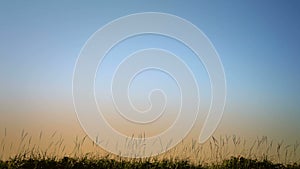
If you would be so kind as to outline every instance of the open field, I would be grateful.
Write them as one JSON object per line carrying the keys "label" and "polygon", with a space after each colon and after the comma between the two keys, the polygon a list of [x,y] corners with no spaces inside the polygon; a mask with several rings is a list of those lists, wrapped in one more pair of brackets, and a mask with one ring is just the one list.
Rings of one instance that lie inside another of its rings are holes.
{"label": "open field", "polygon": [[[277,142],[270,140],[265,136],[257,138],[253,140],[247,140],[236,136],[212,137],[209,141],[202,145],[198,144],[195,140],[189,140],[182,141],[179,145],[163,154],[157,156],[146,158],[125,158],[118,155],[113,155],[105,151],[93,143],[87,136],[75,137],[71,144],[63,139],[62,135],[57,132],[53,132],[49,134],[41,132],[35,137],[31,136],[28,132],[22,130],[18,139],[10,140],[8,135],[5,130],[0,143],[0,168],[93,168],[300,168],[299,147],[298,141],[291,145],[286,144],[282,141]],[[139,147],[138,143],[134,143],[129,140],[126,144],[129,152],[131,147]],[[166,146],[162,144],[162,149]]]}
{"label": "open field", "polygon": [[241,168],[239,169],[247,168],[251,168],[270,169],[274,168],[279,169],[293,169],[300,168],[299,164],[286,165],[280,164],[275,164],[269,161],[265,160],[262,161],[247,159],[240,157],[239,158],[233,157],[231,159],[225,160],[220,163],[216,164],[202,164],[193,164],[186,160],[166,160],[146,159],[134,159],[130,161],[126,160],[118,160],[106,158],[94,159],[89,159],[84,157],[75,159],[76,158],[71,158],[65,157],[61,159],[43,158],[37,159],[33,158],[18,157],[10,159],[9,161],[0,161],[0,168],[15,169],[19,168],[26,169],[35,169],[50,168],[57,169],[55,168],[64,169],[98,169],[102,168],[121,169],[134,168],[138,169],[151,168],[166,168],[170,169],[177,168],[193,168],[204,169]]}

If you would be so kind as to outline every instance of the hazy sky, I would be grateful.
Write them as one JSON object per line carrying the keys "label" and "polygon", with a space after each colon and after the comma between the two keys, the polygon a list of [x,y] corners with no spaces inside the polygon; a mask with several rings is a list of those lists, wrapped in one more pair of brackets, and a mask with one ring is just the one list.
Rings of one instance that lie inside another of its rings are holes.
{"label": "hazy sky", "polygon": [[[234,134],[253,137],[265,135],[277,139],[300,140],[300,105],[300,74],[300,31],[300,1],[295,1],[170,1],[139,1],[110,1],[106,3],[99,1],[0,1],[0,129],[6,128],[11,131],[24,129],[31,130],[62,130],[75,132],[80,129],[72,103],[72,80],[73,70],[80,50],[91,35],[100,28],[109,22],[122,16],[139,12],[162,12],[176,15],[191,22],[204,32],[214,45],[220,56],[225,70],[227,83],[227,100],[223,119],[217,131],[220,134]],[[140,40],[138,36],[130,45],[139,44],[141,48],[144,44],[139,42],[148,42],[147,38],[158,38],[158,43],[147,43],[147,46],[157,47],[166,44],[163,37],[145,37]],[[192,59],[187,61],[198,76],[197,80],[201,81],[203,67],[193,63]],[[177,52],[185,51],[175,48],[176,44],[170,44]],[[204,79],[204,86],[207,85]]]}

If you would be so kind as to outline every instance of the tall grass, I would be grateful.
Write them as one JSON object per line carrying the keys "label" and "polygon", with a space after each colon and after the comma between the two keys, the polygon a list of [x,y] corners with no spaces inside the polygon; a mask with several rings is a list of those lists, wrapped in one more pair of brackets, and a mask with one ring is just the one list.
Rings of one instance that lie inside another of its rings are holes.
{"label": "tall grass", "polygon": [[[62,134],[60,134],[56,131],[49,133],[45,133],[42,131],[35,137],[23,129],[17,139],[11,140],[5,127],[0,144],[0,158],[2,165],[6,162],[9,163],[21,163],[30,161],[36,163],[43,161],[56,164],[65,163],[72,163],[72,165],[76,163],[95,163],[101,159],[104,164],[109,162],[121,165],[134,166],[136,162],[140,165],[161,165],[166,164],[173,167],[177,165],[184,166],[204,167],[207,166],[213,167],[233,165],[246,165],[244,162],[248,165],[262,162],[269,165],[282,164],[282,166],[299,167],[300,162],[299,143],[287,144],[283,141],[277,142],[269,139],[265,136],[251,140],[239,137],[235,135],[229,136],[225,136],[213,137],[204,144],[198,144],[197,140],[183,140],[179,145],[163,154],[154,157],[144,158],[134,158],[137,154],[130,154],[131,150],[139,149],[143,154],[143,139],[140,141],[133,141],[134,135],[126,140],[124,145],[129,152],[120,152],[119,155],[114,155],[101,149],[98,145],[91,141],[86,135],[82,136],[75,136],[72,143],[65,141]],[[159,140],[162,149],[167,149],[171,142],[164,144]],[[125,158],[121,156],[122,154],[131,155],[132,158]],[[98,136],[95,141],[99,143],[103,141]],[[142,138],[146,138],[144,133],[136,137]]]}

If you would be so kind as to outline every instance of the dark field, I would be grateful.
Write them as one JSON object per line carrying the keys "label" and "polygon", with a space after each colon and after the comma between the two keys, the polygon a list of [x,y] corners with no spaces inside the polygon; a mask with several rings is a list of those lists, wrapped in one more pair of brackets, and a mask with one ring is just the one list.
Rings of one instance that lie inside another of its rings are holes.
{"label": "dark field", "polygon": [[[246,168],[259,169],[293,169],[300,168],[299,149],[299,143],[291,144],[286,144],[282,141],[277,142],[270,140],[265,136],[250,140],[245,139],[235,136],[213,137],[204,145],[197,144],[195,140],[191,142],[186,142],[176,147],[165,153],[154,157],[142,158],[126,158],[116,155],[111,154],[102,150],[85,136],[81,137],[76,137],[74,142],[69,144],[56,132],[46,135],[41,132],[37,137],[30,137],[27,132],[23,131],[18,139],[9,141],[6,132],[0,144],[0,169],[93,169],[100,169],[104,168],[119,169],[135,169],[166,168],[170,169],[177,168],[221,169],[229,168],[240,169]],[[137,145],[128,142],[128,148]],[[67,145],[71,146],[70,149],[66,148]]]}
{"label": "dark field", "polygon": [[201,165],[202,164],[194,165],[189,162],[190,161],[184,160],[179,161],[173,160],[156,160],[152,159],[142,160],[136,159],[129,161],[109,159],[107,158],[96,159],[80,158],[71,158],[65,157],[61,159],[42,158],[38,159],[34,158],[28,158],[20,156],[11,159],[7,161],[0,161],[0,168],[3,169],[46,169],[100,169],[105,169],[109,168],[114,169],[147,169],[153,168],[165,169],[163,168],[171,169],[180,168],[215,169],[231,168],[238,169],[250,168],[265,169],[293,169],[300,168],[300,165],[294,164],[290,165],[275,164],[269,161],[265,160],[261,161],[248,159],[241,157],[238,158],[234,157],[228,160],[225,160],[219,164]]}

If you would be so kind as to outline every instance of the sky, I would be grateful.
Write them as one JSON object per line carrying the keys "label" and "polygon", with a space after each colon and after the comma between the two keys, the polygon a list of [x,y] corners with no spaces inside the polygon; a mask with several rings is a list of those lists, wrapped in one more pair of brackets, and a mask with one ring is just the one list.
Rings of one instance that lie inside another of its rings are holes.
{"label": "sky", "polygon": [[[299,140],[300,100],[300,65],[300,21],[299,1],[221,1],[128,1],[51,1],[47,2],[35,1],[0,1],[0,130],[6,130],[12,133],[18,132],[24,129],[33,133],[40,131],[51,131],[58,130],[64,133],[83,133],[76,116],[72,96],[72,83],[73,73],[77,58],[82,48],[91,35],[106,24],[120,17],[134,13],[147,12],[159,12],[172,14],[185,19],[197,26],[211,41],[218,53],[223,65],[226,76],[227,90],[226,104],[222,120],[215,134],[226,135],[234,134],[247,137],[267,136],[274,139],[292,142]],[[102,69],[98,70],[99,75],[96,80],[97,87],[97,96],[101,97],[101,80],[106,81],[101,77],[112,73],[113,65],[121,61],[120,54],[147,47],[160,47],[174,52],[187,62],[200,84],[200,92],[204,97],[203,102],[206,107],[210,96],[208,77],[202,64],[194,61],[193,54],[178,42],[163,36],[146,35],[142,37],[135,37],[121,43],[107,56]],[[152,84],[147,77],[164,79],[159,83],[176,99],[176,94],[172,95],[174,87],[175,91],[177,86],[166,87],[173,80],[160,72],[146,72],[145,77],[139,75],[136,79],[137,83],[131,87],[142,94],[132,98],[142,109],[150,105],[139,99],[144,97],[143,91],[148,89]]]}

